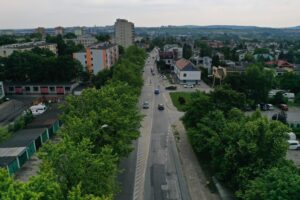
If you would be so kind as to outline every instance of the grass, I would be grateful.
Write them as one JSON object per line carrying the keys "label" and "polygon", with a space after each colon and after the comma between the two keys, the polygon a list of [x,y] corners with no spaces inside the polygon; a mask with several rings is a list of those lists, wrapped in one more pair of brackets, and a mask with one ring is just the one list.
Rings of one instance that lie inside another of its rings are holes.
{"label": "grass", "polygon": [[[192,93],[190,92],[171,92],[170,95],[174,106],[180,111],[184,112],[186,110],[186,106],[190,100],[191,96]],[[179,98],[183,99],[185,100],[181,102],[181,104]]]}

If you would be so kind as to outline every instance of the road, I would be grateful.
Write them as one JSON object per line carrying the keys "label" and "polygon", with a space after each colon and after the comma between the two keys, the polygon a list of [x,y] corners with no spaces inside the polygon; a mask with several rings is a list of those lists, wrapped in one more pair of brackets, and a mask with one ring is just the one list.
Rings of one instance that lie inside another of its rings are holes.
{"label": "road", "polygon": [[[150,102],[150,109],[144,110],[143,113],[147,116],[153,116],[148,125],[151,127],[148,138],[150,146],[143,146],[144,149],[149,148],[147,152],[148,158],[146,158],[146,165],[142,166],[145,168],[144,180],[139,183],[144,185],[142,196],[136,196],[136,199],[154,200],[177,199],[190,199],[188,190],[182,170],[173,134],[171,132],[171,124],[179,119],[180,115],[174,116],[173,114],[166,105],[166,101],[164,88],[162,84],[162,79],[157,76],[157,70],[154,64],[154,60],[150,59],[146,65],[144,74],[145,86],[142,92],[141,98],[144,102],[146,100]],[[162,111],[158,110],[158,104],[163,104],[166,109]],[[160,94],[154,96],[154,89],[160,89]],[[156,75],[151,75],[151,68],[153,69]]]}

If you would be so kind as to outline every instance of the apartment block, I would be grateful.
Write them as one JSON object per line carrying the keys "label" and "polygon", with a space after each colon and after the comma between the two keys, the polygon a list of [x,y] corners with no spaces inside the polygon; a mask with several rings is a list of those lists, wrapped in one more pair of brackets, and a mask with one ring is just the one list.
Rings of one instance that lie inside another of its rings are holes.
{"label": "apartment block", "polygon": [[46,43],[45,41],[37,41],[39,42],[34,42],[22,43],[12,44],[8,45],[0,46],[0,57],[7,57],[11,55],[14,51],[27,51],[32,49],[36,47],[38,47],[44,49],[44,48],[48,49],[54,53],[55,54],[57,54],[57,44]]}
{"label": "apartment block", "polygon": [[115,64],[118,60],[119,56],[118,49],[118,45],[106,43],[100,43],[94,45],[87,48],[86,48],[84,52],[77,52],[73,54],[73,58],[79,61],[85,68],[87,72],[91,73],[96,75],[99,72],[104,69],[108,69]]}
{"label": "apartment block", "polygon": [[135,33],[134,30],[134,24],[124,19],[117,19],[114,26],[115,36],[115,40],[116,44],[120,45],[126,48],[134,44]]}
{"label": "apartment block", "polygon": [[72,41],[76,44],[80,44],[84,46],[85,48],[94,44],[98,42],[98,41],[94,36],[88,35],[84,35],[82,36],[78,36],[77,38],[71,39],[65,39],[66,43],[68,41]]}

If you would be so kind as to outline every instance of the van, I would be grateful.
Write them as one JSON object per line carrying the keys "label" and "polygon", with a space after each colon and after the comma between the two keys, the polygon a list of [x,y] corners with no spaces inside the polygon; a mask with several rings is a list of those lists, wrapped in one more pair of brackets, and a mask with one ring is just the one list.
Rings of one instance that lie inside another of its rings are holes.
{"label": "van", "polygon": [[47,107],[43,104],[40,104],[32,106],[29,108],[32,113],[34,116],[42,114],[47,110]]}
{"label": "van", "polygon": [[299,141],[295,140],[288,140],[289,148],[289,150],[296,150],[300,149],[300,146]]}

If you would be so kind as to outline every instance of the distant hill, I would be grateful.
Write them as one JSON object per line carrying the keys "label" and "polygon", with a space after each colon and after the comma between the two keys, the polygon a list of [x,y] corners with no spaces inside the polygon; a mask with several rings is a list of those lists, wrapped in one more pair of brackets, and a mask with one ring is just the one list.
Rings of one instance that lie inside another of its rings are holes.
{"label": "distant hill", "polygon": [[300,26],[296,26],[294,27],[290,27],[287,29],[300,30]]}

